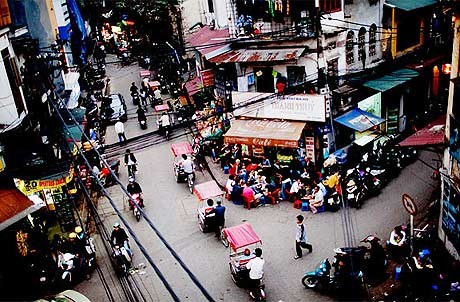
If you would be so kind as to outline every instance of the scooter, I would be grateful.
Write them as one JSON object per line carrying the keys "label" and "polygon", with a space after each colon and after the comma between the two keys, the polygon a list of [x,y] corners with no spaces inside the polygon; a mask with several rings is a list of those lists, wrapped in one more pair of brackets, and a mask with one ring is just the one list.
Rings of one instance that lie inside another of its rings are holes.
{"label": "scooter", "polygon": [[139,207],[144,207],[143,201],[142,197],[140,193],[133,193],[135,194],[131,194],[131,197],[129,201],[130,207],[133,211],[133,215],[134,215],[137,221],[139,221],[141,217],[141,213],[140,212]]}
{"label": "scooter", "polygon": [[358,186],[354,179],[350,179],[347,183],[346,185],[346,189],[344,193],[344,196],[349,206],[359,209],[361,208],[364,200],[366,190],[363,184],[360,184],[359,188]]}
{"label": "scooter", "polygon": [[325,197],[325,207],[327,211],[331,211],[334,212],[338,211],[341,207],[341,200],[339,195],[335,190],[333,193],[328,196]]}
{"label": "scooter", "polygon": [[123,276],[124,276],[128,274],[132,264],[132,258],[124,246],[115,245],[113,249],[113,252],[112,257],[114,258],[117,268],[117,273]]}
{"label": "scooter", "polygon": [[[305,288],[313,289],[317,289],[329,292],[330,291],[343,291],[352,292],[355,294],[360,291],[354,291],[351,289],[362,289],[363,279],[363,274],[361,267],[364,256],[365,248],[363,247],[358,247],[356,248],[338,248],[334,250],[336,254],[332,266],[327,257],[321,261],[317,268],[313,271],[306,272],[301,281]],[[331,274],[332,267],[334,267],[334,273]]]}
{"label": "scooter", "polygon": [[139,105],[140,101],[140,98],[139,93],[135,92],[133,93],[132,94],[133,103],[135,106]]}
{"label": "scooter", "polygon": [[142,119],[144,120],[140,120],[139,123],[141,129],[143,130],[147,129],[148,125],[147,127],[147,123],[146,119]]}

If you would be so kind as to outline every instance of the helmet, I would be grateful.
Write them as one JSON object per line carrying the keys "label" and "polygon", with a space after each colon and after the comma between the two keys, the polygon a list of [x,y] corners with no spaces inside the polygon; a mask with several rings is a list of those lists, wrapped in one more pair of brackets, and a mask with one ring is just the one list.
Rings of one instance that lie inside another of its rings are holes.
{"label": "helmet", "polygon": [[222,203],[222,199],[221,198],[217,198],[216,201],[217,204],[221,204]]}
{"label": "helmet", "polygon": [[120,223],[119,222],[115,222],[117,223],[114,223],[113,227],[115,228],[120,227]]}
{"label": "helmet", "polygon": [[78,226],[76,227],[75,227],[74,231],[76,231],[74,232],[78,234],[81,233],[83,231],[82,227]]}
{"label": "helmet", "polygon": [[74,232],[71,232],[68,237],[70,238],[68,239],[73,239],[71,238],[75,239],[77,236],[78,235]]}
{"label": "helmet", "polygon": [[134,177],[132,176],[131,175],[128,179],[129,182],[134,182]]}

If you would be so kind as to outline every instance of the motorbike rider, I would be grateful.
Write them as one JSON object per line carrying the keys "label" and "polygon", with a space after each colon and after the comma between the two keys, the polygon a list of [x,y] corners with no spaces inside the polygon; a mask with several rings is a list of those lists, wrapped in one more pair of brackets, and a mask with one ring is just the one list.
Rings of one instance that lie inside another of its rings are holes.
{"label": "motorbike rider", "polygon": [[183,170],[186,175],[192,174],[193,175],[193,179],[195,179],[195,175],[194,170],[195,172],[195,167],[194,163],[186,154],[182,154],[182,159],[179,163]]}
{"label": "motorbike rider", "polygon": [[398,260],[406,253],[407,245],[407,240],[405,231],[402,228],[402,226],[396,226],[390,235],[390,238],[387,244],[390,256],[396,260]]}
{"label": "motorbike rider", "polygon": [[246,267],[249,271],[250,285],[250,290],[249,294],[253,299],[257,299],[258,297],[260,283],[263,276],[263,269],[265,261],[262,258],[262,250],[261,248],[257,248],[253,251],[256,257],[250,260],[249,261],[246,265]]}
{"label": "motorbike rider", "polygon": [[205,215],[208,216],[212,214],[215,214],[215,233],[216,237],[220,237],[220,227],[224,228],[225,222],[225,212],[226,208],[222,204],[222,199],[218,198],[216,201],[217,205]]}
{"label": "motorbike rider", "polygon": [[145,121],[147,120],[145,112],[145,110],[143,109],[141,104],[139,104],[138,107],[137,111],[136,111],[138,119],[138,122]]}
{"label": "motorbike rider", "polygon": [[[142,194],[142,190],[140,186],[136,181],[135,183],[134,177],[129,177],[128,182],[129,180],[129,183],[126,188],[127,188],[127,190],[130,195],[137,194]],[[139,199],[139,206],[144,207],[143,199],[141,196]]]}
{"label": "motorbike rider", "polygon": [[[128,173],[131,168],[134,174],[137,174],[137,170],[136,166],[137,164],[137,160],[134,154],[132,153],[131,153],[130,149],[126,149],[124,157],[124,162],[125,164],[128,168]],[[131,176],[129,172],[128,174]]]}
{"label": "motorbike rider", "polygon": [[138,88],[135,83],[136,82],[132,82],[132,84],[130,88],[131,96],[133,97],[136,93],[137,95],[139,90]]}
{"label": "motorbike rider", "polygon": [[111,234],[111,244],[119,246],[123,246],[131,257],[133,255],[130,248],[128,236],[123,228],[120,227],[120,223],[116,222],[113,226],[113,230]]}

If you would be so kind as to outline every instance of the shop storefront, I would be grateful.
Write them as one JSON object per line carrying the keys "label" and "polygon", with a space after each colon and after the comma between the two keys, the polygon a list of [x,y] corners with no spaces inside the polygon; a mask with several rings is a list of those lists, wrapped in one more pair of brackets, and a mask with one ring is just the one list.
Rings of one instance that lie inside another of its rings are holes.
{"label": "shop storefront", "polygon": [[[285,96],[275,96],[269,93],[233,92],[232,97],[235,109],[234,114],[235,116],[247,119],[258,119],[254,121],[273,123],[291,123],[301,128],[299,133],[295,133],[295,143],[286,144],[274,143],[277,140],[270,142],[268,146],[279,148],[293,148],[297,149],[299,157],[309,156],[315,161],[321,161],[321,149],[322,135],[320,129],[323,129],[326,121],[326,101],[324,95],[300,94]],[[285,158],[280,155],[281,150],[275,151],[263,153],[274,153],[272,158],[282,160]],[[292,158],[292,150],[283,153],[289,154],[288,158]],[[259,144],[259,152],[263,144]],[[277,129],[273,129],[275,135]],[[251,143],[253,145],[257,146],[257,144]],[[236,125],[232,124],[232,128]]]}
{"label": "shop storefront", "polygon": [[72,231],[76,224],[74,209],[74,203],[72,193],[74,193],[73,186],[73,167],[70,171],[47,177],[48,178],[37,180],[28,180],[14,179],[17,188],[24,194],[30,198],[37,198],[44,201],[47,211],[47,216],[56,222],[61,232],[67,232]]}

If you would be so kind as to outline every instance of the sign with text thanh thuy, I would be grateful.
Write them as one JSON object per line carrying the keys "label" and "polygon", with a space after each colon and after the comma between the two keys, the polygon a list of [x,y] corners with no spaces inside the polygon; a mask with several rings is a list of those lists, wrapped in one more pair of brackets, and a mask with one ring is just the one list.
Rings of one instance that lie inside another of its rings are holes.
{"label": "sign with text thanh thuy", "polygon": [[252,110],[241,115],[251,117],[273,119],[277,119],[281,118],[285,120],[301,121],[322,122],[326,122],[326,103],[325,96],[321,95],[305,94],[296,94],[298,95],[283,96],[279,96],[271,98],[265,100],[262,106],[256,110]]}

